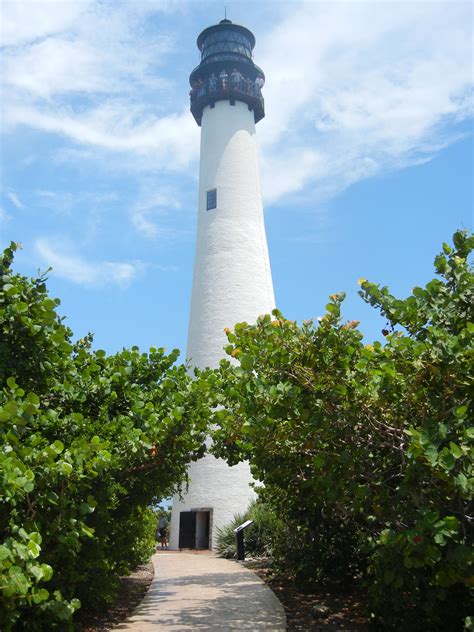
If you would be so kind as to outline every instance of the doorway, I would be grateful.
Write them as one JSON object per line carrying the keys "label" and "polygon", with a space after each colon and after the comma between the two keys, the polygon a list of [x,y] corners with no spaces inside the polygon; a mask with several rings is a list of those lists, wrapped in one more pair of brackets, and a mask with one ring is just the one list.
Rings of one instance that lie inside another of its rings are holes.
{"label": "doorway", "polygon": [[179,548],[198,549],[210,549],[210,522],[211,510],[207,509],[197,510],[184,511],[180,512],[179,543]]}

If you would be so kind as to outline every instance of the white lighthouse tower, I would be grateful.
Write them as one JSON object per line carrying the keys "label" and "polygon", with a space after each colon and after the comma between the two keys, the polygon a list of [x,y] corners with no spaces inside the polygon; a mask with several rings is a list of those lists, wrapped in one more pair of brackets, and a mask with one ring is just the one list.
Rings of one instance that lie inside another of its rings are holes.
{"label": "white lighthouse tower", "polygon": [[[201,142],[197,241],[188,337],[187,357],[192,365],[198,367],[216,367],[225,354],[223,348],[227,342],[224,329],[242,321],[255,322],[260,314],[270,313],[275,307],[263,213],[256,146],[255,124],[264,117],[264,103],[261,91],[264,81],[264,73],[251,59],[256,39],[249,30],[226,19],[202,31],[197,40],[202,62],[191,73],[191,111],[201,130]],[[208,455],[189,466],[190,485],[182,501],[177,495],[173,501],[170,540],[170,548],[214,548],[216,544],[216,529],[230,522],[236,513],[245,511],[255,495],[249,484],[252,480],[247,462],[230,468],[225,461]]]}

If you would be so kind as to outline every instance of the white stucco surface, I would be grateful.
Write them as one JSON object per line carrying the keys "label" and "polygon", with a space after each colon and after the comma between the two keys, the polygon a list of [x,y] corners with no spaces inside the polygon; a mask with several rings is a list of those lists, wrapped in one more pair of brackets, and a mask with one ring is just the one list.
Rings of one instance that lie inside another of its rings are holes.
{"label": "white stucco surface", "polygon": [[[233,107],[226,101],[218,101],[213,109],[206,107],[202,118],[198,224],[194,276],[188,335],[187,357],[194,366],[216,366],[224,354],[223,347],[227,342],[223,329],[242,321],[254,322],[259,314],[268,313],[274,308],[274,297],[264,223],[257,155],[254,116],[245,103],[237,101]],[[206,192],[212,188],[217,188],[217,208],[206,212]]]}
{"label": "white stucco surface", "polygon": [[[225,354],[223,348],[226,343],[225,327],[231,328],[238,322],[255,322],[260,314],[270,313],[275,306],[262,205],[256,143],[254,116],[245,103],[237,101],[233,107],[229,101],[218,101],[214,108],[206,107],[202,119],[197,241],[188,337],[187,358],[194,367],[216,367]],[[255,495],[249,484],[252,480],[248,464],[243,463],[231,468],[223,461],[209,455],[189,467],[190,487],[182,501],[174,497],[170,534],[170,546],[177,549],[179,540],[179,512],[185,510],[207,508],[211,509],[211,546],[215,545],[216,529],[230,521],[235,514],[246,510],[250,501]],[[212,188],[217,188],[217,208],[206,211],[206,193]]]}

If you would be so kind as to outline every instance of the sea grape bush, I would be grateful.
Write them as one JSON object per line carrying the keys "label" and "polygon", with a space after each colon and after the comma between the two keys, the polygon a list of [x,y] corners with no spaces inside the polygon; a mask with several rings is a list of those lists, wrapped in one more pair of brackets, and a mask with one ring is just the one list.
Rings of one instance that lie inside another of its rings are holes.
{"label": "sea grape bush", "polygon": [[341,322],[340,309],[344,294],[332,294],[324,315],[317,323],[306,322],[299,326],[278,313],[260,318],[255,326],[243,323],[228,331],[227,351],[239,364],[224,360],[220,367],[222,386],[221,408],[216,412],[218,426],[214,434],[214,451],[232,464],[249,458],[254,477],[266,484],[261,495],[286,525],[277,537],[274,551],[283,565],[305,581],[364,580],[369,610],[378,627],[399,630],[458,630],[472,625],[469,608],[472,603],[473,565],[472,541],[474,481],[472,467],[474,429],[473,425],[472,388],[474,277],[469,263],[474,237],[460,230],[434,261],[438,277],[403,300],[394,297],[387,288],[360,279],[362,298],[379,310],[387,320],[384,343],[364,344],[356,321]]}
{"label": "sea grape bush", "polygon": [[0,260],[0,630],[72,630],[80,608],[95,609],[114,599],[119,575],[127,573],[153,551],[155,520],[147,506],[167,496],[184,480],[188,461],[204,453],[214,376],[204,373],[191,379],[184,366],[177,365],[178,351],[166,354],[163,348],[141,353],[136,347],[111,355],[92,349],[90,335],[73,344],[71,332],[57,312],[59,301],[48,296],[44,275],[31,280],[11,270],[16,246],[12,243]]}

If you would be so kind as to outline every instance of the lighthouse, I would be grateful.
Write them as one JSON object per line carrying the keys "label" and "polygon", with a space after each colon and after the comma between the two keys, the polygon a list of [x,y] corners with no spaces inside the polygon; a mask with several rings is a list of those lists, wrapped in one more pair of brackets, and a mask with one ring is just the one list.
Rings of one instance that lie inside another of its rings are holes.
{"label": "lighthouse", "polygon": [[[197,43],[201,56],[200,64],[190,73],[191,112],[201,132],[198,214],[196,248],[186,356],[191,366],[215,368],[225,355],[223,348],[226,344],[225,327],[231,328],[238,322],[255,322],[258,316],[272,311],[275,305],[262,205],[255,127],[265,114],[262,90],[265,80],[264,72],[253,62],[252,54],[256,39],[249,29],[225,19],[199,33]],[[170,539],[170,548],[215,548],[217,529],[229,523],[235,514],[244,512],[256,494],[249,485],[252,479],[248,462],[229,467],[226,462],[209,454],[189,466],[189,487],[181,499],[177,495],[173,500]]]}

